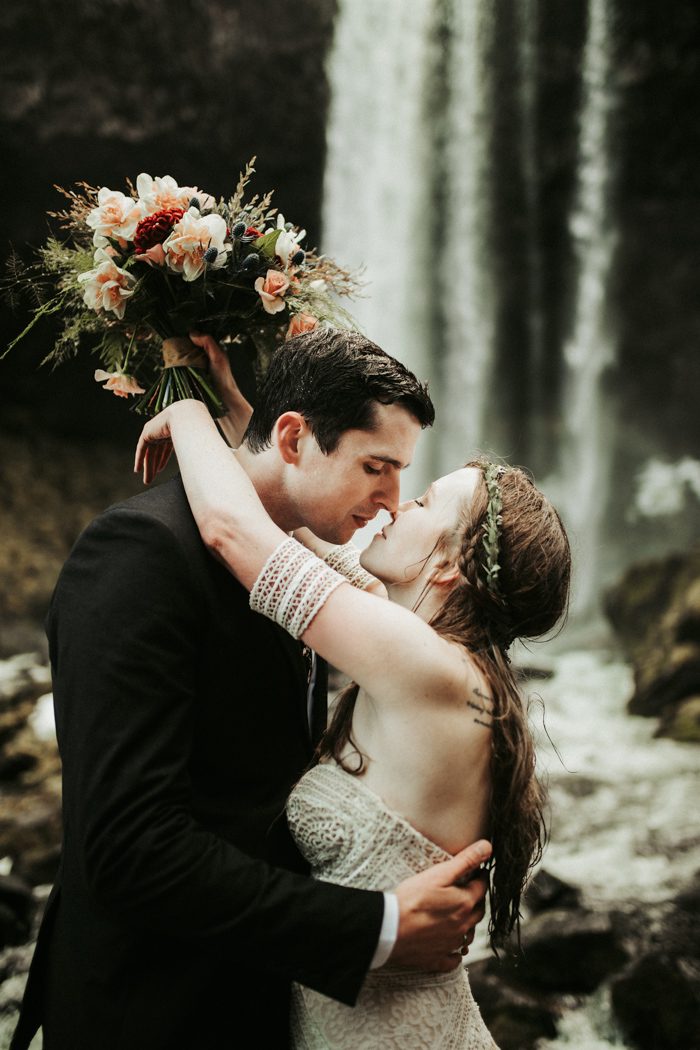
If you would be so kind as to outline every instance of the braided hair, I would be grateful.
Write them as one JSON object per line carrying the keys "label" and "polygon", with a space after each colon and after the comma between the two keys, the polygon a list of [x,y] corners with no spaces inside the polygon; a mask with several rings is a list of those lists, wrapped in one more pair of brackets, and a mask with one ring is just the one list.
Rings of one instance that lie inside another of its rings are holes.
{"label": "braided hair", "polygon": [[[535,773],[535,749],[523,700],[507,653],[514,639],[532,640],[548,633],[567,612],[571,561],[568,537],[556,510],[522,469],[509,467],[498,472],[499,507],[497,583],[494,587],[493,557],[484,541],[484,530],[492,517],[485,475],[489,463],[474,460],[465,466],[478,468],[483,474],[469,506],[465,506],[455,527],[442,537],[439,550],[457,563],[460,575],[430,624],[439,634],[465,647],[490,687],[493,703],[490,815],[490,836],[493,848],[489,885],[489,935],[494,950],[505,947],[514,929],[519,930],[520,901],[531,869],[539,861],[546,839],[544,816],[545,792]],[[338,698],[331,723],[319,747],[320,757],[332,757],[351,773],[361,773],[365,763],[351,736],[352,717],[358,689],[353,683]],[[348,743],[355,747],[352,769],[341,756]]]}

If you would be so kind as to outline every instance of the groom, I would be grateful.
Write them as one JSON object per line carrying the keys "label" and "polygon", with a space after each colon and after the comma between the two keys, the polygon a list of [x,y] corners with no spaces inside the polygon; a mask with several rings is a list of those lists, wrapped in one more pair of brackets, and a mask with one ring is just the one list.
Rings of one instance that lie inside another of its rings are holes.
{"label": "groom", "polygon": [[[393,895],[345,888],[308,879],[281,817],[289,790],[310,762],[326,716],[325,674],[319,666],[309,682],[301,646],[276,625],[249,610],[247,593],[202,544],[178,478],[106,511],[81,534],[58,580],[47,622],[54,682],[57,732],[63,765],[64,840],[61,866],[43,921],[12,1050],[25,1050],[40,1025],[46,1050],[224,1050],[242,1045],[281,1050],[287,1045],[288,988],[292,979],[352,1005],[369,968],[384,963],[420,969],[451,970],[483,912],[484,885],[479,879],[460,889],[452,884],[485,857],[476,850],[404,882]],[[306,525],[331,542],[345,542],[381,509],[396,510],[400,472],[410,461],[418,434],[435,415],[426,390],[402,365],[357,334],[319,329],[288,342],[272,359],[246,439],[244,463],[271,516],[287,530]],[[271,440],[275,420],[286,411],[300,411],[313,431],[319,451],[285,490],[276,485],[278,449]]]}

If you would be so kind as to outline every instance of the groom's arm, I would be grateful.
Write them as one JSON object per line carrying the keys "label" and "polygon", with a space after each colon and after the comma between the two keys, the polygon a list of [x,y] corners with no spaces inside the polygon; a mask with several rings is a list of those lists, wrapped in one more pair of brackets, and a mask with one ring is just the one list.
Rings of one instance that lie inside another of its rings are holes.
{"label": "groom's arm", "polygon": [[376,947],[383,913],[383,895],[316,882],[254,860],[197,823],[191,812],[188,767],[195,715],[196,677],[210,612],[178,541],[167,526],[143,513],[115,509],[92,524],[75,547],[58,584],[50,624],[58,732],[64,767],[64,804],[67,846],[76,854],[91,896],[117,920],[131,927],[230,946],[232,962],[284,974],[343,1001],[354,1002]]}

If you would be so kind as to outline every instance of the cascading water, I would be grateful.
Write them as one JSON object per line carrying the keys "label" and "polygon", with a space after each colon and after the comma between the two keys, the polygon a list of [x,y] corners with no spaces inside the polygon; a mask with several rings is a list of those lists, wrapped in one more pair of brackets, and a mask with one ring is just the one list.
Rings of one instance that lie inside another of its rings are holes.
{"label": "cascading water", "polygon": [[544,357],[544,281],[542,251],[540,236],[541,205],[538,174],[537,109],[537,89],[539,72],[537,30],[537,0],[523,0],[518,7],[518,98],[520,113],[520,162],[522,170],[525,202],[524,222],[526,271],[525,312],[530,364],[528,400],[531,410],[529,446],[536,463],[545,462],[545,437],[543,424],[546,393],[546,385],[543,380],[545,366]]}
{"label": "cascading water", "polygon": [[452,469],[483,447],[487,436],[484,430],[494,355],[494,324],[495,294],[491,253],[489,194],[489,132],[490,108],[488,55],[493,31],[493,6],[490,0],[457,0],[445,10],[447,92],[444,135],[445,152],[442,162],[436,157],[433,163],[444,172],[444,207],[440,225],[442,272],[442,328],[438,345],[442,367],[437,399],[437,435],[440,445],[439,470]]}
{"label": "cascading water", "polygon": [[[495,376],[497,318],[504,296],[494,244],[494,180],[508,174],[493,168],[494,86],[498,63],[495,6],[486,0],[345,1],[340,3],[330,67],[331,95],[323,219],[323,248],[352,267],[363,266],[367,289],[353,311],[366,333],[430,382],[438,416],[434,435],[423,438],[407,487],[419,490],[430,476],[452,468],[477,450],[518,457],[523,446],[535,470],[546,460],[544,415],[554,416],[544,355],[545,296],[540,223],[542,206],[537,164],[538,3],[531,0],[517,8],[517,98],[512,161],[519,166],[524,195],[521,231],[526,269],[522,307],[528,348],[506,346],[498,352],[527,354],[526,400],[530,407],[526,435],[511,430],[502,410],[510,372],[506,363]],[[607,295],[616,241],[612,209],[613,168],[610,148],[614,98],[611,88],[611,0],[590,0],[583,58],[576,183],[569,226],[574,258],[571,318],[561,354],[563,369],[560,446],[551,475],[543,484],[560,508],[573,537],[578,568],[573,611],[584,616],[593,610],[601,577],[600,548],[611,457],[610,415],[605,406],[602,376],[614,359],[614,339],[608,325]]]}
{"label": "cascading water", "polygon": [[[429,141],[424,125],[424,88],[431,48],[430,18],[434,0],[387,0],[380,5],[372,0],[354,0],[340,5],[330,63],[331,99],[327,136],[327,155],[323,216],[323,249],[351,268],[362,268],[366,286],[365,296],[354,303],[351,311],[367,335],[423,378],[430,378],[432,370],[429,351],[427,287],[422,272],[428,251]],[[412,482],[418,491],[430,472],[428,445],[422,442]]]}
{"label": "cascading water", "polygon": [[614,339],[608,317],[608,293],[616,242],[612,200],[614,174],[610,148],[614,98],[611,88],[611,21],[610,0],[589,0],[588,30],[583,63],[583,94],[579,126],[578,181],[576,199],[570,224],[577,266],[576,298],[570,331],[562,352],[566,370],[562,416],[566,428],[558,477],[548,486],[571,532],[576,553],[576,572],[571,611],[581,615],[593,611],[600,578],[602,528],[606,506],[612,450],[611,418],[606,408],[601,379],[614,360]]}
{"label": "cascading water", "polygon": [[[453,2],[446,0],[387,0],[354,0],[340,4],[330,65],[331,94],[323,218],[323,249],[351,266],[363,266],[367,297],[353,305],[353,312],[367,334],[423,378],[429,378],[439,417],[438,442],[423,438],[408,484],[417,490],[437,471],[454,467],[483,443],[483,422],[493,343],[491,268],[485,261],[489,253],[487,180],[488,76],[484,56],[493,18],[489,1]],[[435,99],[444,84],[448,97]],[[435,150],[436,141],[444,143],[444,150]]]}

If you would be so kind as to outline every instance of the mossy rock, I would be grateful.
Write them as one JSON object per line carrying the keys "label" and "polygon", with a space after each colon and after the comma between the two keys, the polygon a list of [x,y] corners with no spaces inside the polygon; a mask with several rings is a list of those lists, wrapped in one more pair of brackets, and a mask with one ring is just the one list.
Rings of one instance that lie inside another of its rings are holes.
{"label": "mossy rock", "polygon": [[672,708],[665,710],[657,735],[688,743],[700,743],[700,695],[685,698]]}

